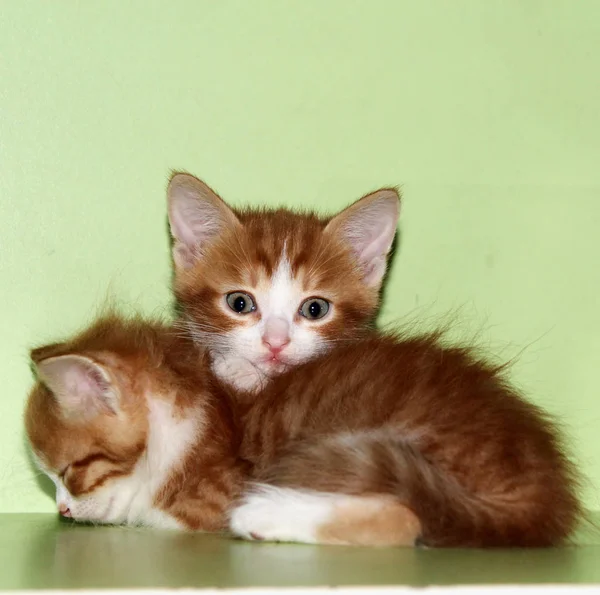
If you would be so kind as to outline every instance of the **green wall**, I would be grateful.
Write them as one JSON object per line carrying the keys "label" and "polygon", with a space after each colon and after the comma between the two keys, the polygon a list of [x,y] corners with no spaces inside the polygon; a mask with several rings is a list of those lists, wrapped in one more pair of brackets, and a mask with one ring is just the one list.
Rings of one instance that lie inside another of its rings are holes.
{"label": "green wall", "polygon": [[56,338],[85,322],[109,292],[122,302],[149,312],[167,308],[169,272],[164,191],[170,168],[183,168],[202,176],[232,202],[319,206],[334,210],[380,185],[402,184],[405,197],[400,248],[387,294],[384,318],[417,317],[429,321],[457,306],[467,332],[480,331],[479,341],[493,353],[506,358],[521,354],[512,375],[534,400],[560,416],[574,442],[575,452],[588,476],[587,505],[600,509],[596,488],[600,487],[600,312],[598,305],[600,240],[600,4],[594,0],[420,0],[197,1],[193,0],[102,2],[4,0],[0,22],[0,371],[3,385],[0,403],[0,511],[51,511],[54,503],[40,491],[26,460],[22,434],[22,409],[30,381],[27,346]]}

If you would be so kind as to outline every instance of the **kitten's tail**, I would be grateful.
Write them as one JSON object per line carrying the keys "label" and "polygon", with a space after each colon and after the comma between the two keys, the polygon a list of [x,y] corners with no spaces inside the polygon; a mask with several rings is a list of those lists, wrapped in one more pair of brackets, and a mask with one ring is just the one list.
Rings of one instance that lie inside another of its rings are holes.
{"label": "kitten's tail", "polygon": [[[434,547],[542,547],[562,544],[568,539],[581,518],[581,510],[567,461],[562,459],[556,462],[564,469],[562,485],[549,485],[542,473],[512,478],[512,482],[495,484],[489,480],[494,476],[493,469],[479,487],[466,489],[450,471],[443,471],[431,463],[409,442],[388,431],[372,431],[333,436],[317,442],[297,444],[259,479],[274,485],[357,495],[384,493],[394,495],[418,516],[422,528],[421,543]],[[553,468],[555,482],[561,479],[561,470]]]}

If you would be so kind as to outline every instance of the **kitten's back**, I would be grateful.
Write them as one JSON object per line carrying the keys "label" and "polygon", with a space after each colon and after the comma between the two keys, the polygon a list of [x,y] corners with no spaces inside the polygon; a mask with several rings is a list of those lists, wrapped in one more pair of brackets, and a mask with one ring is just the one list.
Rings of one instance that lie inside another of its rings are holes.
{"label": "kitten's back", "polygon": [[257,463],[257,477],[280,485],[354,494],[392,493],[415,512],[423,527],[423,541],[434,546],[554,545],[569,537],[581,515],[576,470],[564,452],[558,430],[546,414],[520,397],[504,380],[501,369],[483,362],[466,349],[442,347],[436,334],[425,337],[403,340],[392,337],[376,337],[337,348],[319,361],[310,362],[275,381],[246,416],[244,454]]}

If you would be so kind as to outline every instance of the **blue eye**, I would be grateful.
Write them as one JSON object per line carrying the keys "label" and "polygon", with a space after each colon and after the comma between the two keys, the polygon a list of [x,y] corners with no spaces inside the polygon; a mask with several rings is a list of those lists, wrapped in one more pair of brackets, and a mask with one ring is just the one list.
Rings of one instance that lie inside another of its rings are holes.
{"label": "blue eye", "polygon": [[256,310],[256,305],[251,295],[243,292],[234,292],[227,294],[226,299],[228,306],[235,312],[239,314],[248,314]]}
{"label": "blue eye", "polygon": [[329,302],[327,300],[320,298],[308,298],[301,306],[299,312],[302,316],[310,320],[317,320],[323,318],[329,312],[330,306]]}

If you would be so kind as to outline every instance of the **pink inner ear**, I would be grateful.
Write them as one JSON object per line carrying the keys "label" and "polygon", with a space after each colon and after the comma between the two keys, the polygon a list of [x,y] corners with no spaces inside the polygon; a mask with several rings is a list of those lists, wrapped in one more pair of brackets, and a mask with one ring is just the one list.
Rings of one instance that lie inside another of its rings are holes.
{"label": "pink inner ear", "polygon": [[188,246],[188,245],[176,242],[173,248],[173,258],[176,267],[184,269],[189,269],[194,265],[195,259],[193,249]]}
{"label": "pink inner ear", "polygon": [[399,195],[394,189],[381,189],[360,199],[337,215],[330,221],[326,228],[336,234],[341,234],[342,238],[352,249],[362,270],[364,284],[375,288],[381,284],[387,265],[387,257],[394,239],[399,213]]}
{"label": "pink inner ear", "polygon": [[392,245],[396,230],[397,216],[397,205],[390,201],[381,201],[358,210],[345,222],[344,231],[347,240],[352,247],[363,269],[365,284],[370,285],[376,285],[380,283],[385,272],[388,254]]}
{"label": "pink inner ear", "polygon": [[99,365],[85,357],[74,355],[68,355],[48,359],[38,364],[38,371],[41,379],[54,394],[60,405],[67,411],[85,414],[97,413],[102,410],[114,410],[112,399],[112,388],[110,382],[105,373]]}
{"label": "pink inner ear", "polygon": [[74,392],[83,393],[100,398],[108,388],[108,382],[104,379],[99,371],[93,367],[82,366],[80,367],[75,367],[66,373],[71,375],[74,389]]}
{"label": "pink inner ear", "polygon": [[175,241],[173,256],[176,267],[189,268],[203,253],[207,244],[215,239],[224,227],[235,225],[237,220],[234,214],[224,202],[205,184],[192,176],[185,174],[178,174],[171,181],[168,191],[169,206],[168,211],[171,233]]}
{"label": "pink inner ear", "polygon": [[395,232],[395,228],[390,225],[377,227],[375,224],[369,227],[365,224],[363,229],[357,234],[357,229],[351,229],[348,234],[349,240],[353,246],[359,259],[368,266],[376,259],[386,255],[389,251]]}
{"label": "pink inner ear", "polygon": [[171,232],[175,241],[173,248],[173,257],[176,267],[185,269],[190,268],[201,255],[207,243],[215,238],[224,225],[224,219],[222,213],[212,204],[182,191],[171,198],[169,214]]}

